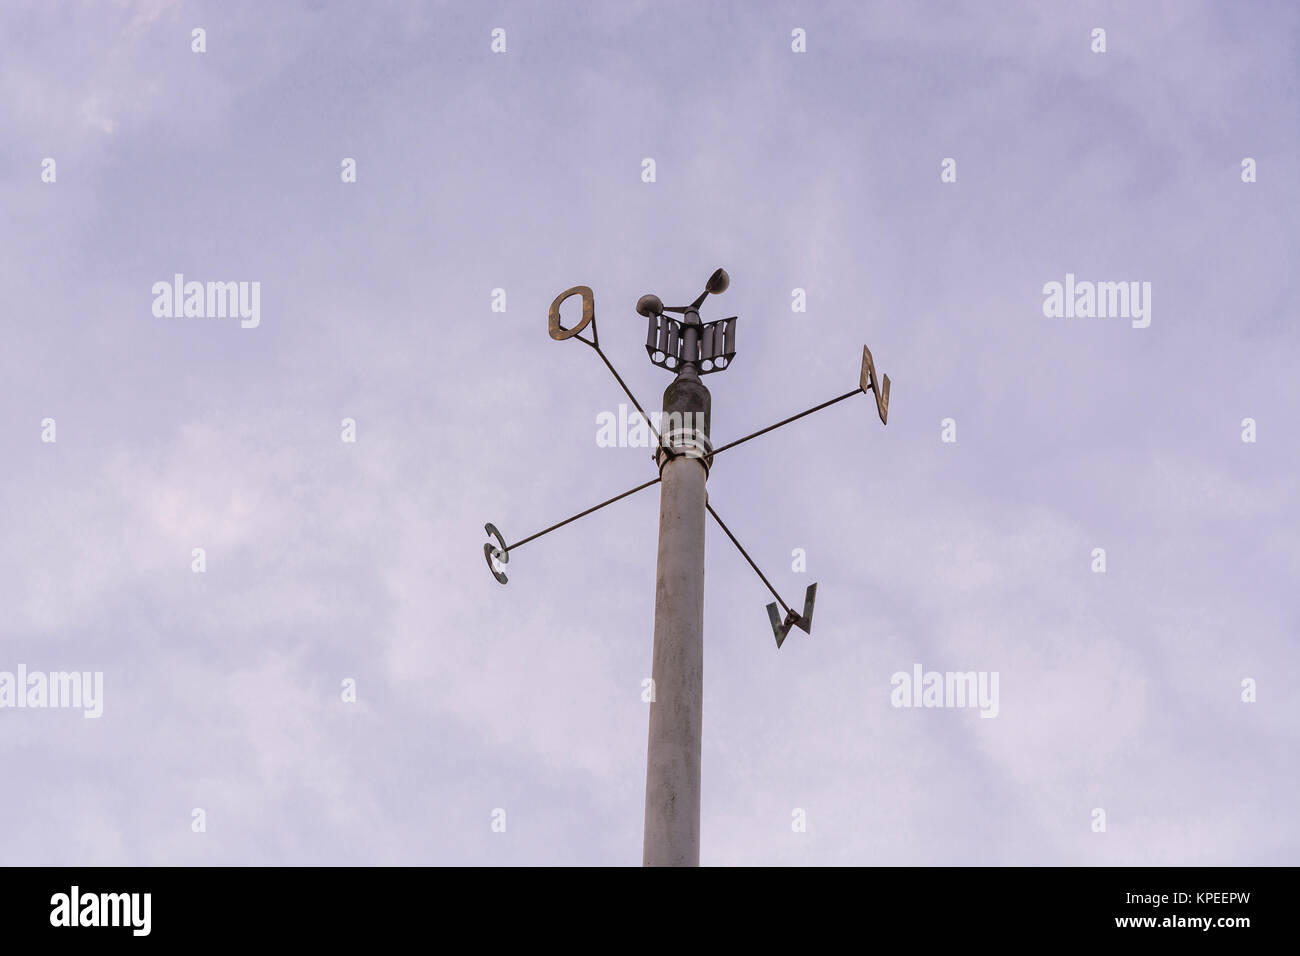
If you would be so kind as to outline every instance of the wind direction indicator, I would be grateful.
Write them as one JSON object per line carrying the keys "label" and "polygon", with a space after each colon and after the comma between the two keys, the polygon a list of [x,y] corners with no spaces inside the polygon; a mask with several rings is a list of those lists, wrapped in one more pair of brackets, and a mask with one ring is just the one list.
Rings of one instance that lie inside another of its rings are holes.
{"label": "wind direction indicator", "polygon": [[[593,289],[580,284],[562,292],[550,305],[547,331],[557,342],[574,338],[594,349],[654,434],[658,476],[509,545],[491,522],[484,527],[491,540],[483,545],[486,562],[495,579],[504,586],[508,580],[504,570],[513,552],[532,541],[658,483],[661,487],[652,677],[655,693],[651,703],[643,860],[646,865],[699,865],[700,753],[702,718],[704,533],[706,513],[711,516],[777,600],[766,607],[778,650],[793,627],[810,635],[817,583],[807,587],[801,614],[787,604],[708,501],[706,481],[716,455],[859,394],[873,394],[881,423],[887,424],[890,389],[889,375],[878,376],[870,350],[864,345],[858,388],[715,448],[710,443],[711,395],[700,376],[729,369],[736,355],[737,316],[702,323],[699,310],[709,296],[722,294],[729,286],[729,274],[717,268],[691,305],[666,307],[658,296],[649,293],[638,300],[635,310],[648,320],[645,346],[651,363],[676,375],[664,393],[660,432],[599,345]],[[560,306],[573,295],[582,297],[582,317],[569,329],[561,323]],[[589,327],[590,339],[581,336]]]}

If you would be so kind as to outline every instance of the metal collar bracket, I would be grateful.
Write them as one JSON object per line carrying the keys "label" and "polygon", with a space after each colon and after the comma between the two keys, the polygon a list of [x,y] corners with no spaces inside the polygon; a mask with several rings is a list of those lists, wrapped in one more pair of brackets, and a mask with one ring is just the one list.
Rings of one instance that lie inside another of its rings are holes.
{"label": "metal collar bracket", "polygon": [[661,472],[666,462],[677,457],[687,457],[699,460],[708,475],[713,459],[713,449],[706,434],[699,428],[675,428],[664,433],[659,446],[656,450],[655,459]]}

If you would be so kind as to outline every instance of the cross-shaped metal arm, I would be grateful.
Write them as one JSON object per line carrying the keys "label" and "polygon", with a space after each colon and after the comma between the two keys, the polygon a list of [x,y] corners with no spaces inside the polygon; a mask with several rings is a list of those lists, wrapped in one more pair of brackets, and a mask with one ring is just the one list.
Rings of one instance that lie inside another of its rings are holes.
{"label": "cross-shaped metal arm", "polygon": [[[735,353],[735,317],[702,324],[697,311],[710,294],[720,294],[729,287],[729,276],[720,268],[708,279],[704,290],[689,306],[665,307],[657,295],[645,295],[637,302],[637,311],[650,320],[646,347],[654,364],[672,371],[689,362],[701,373],[728,368]],[[644,409],[599,345],[593,293],[590,287],[579,284],[555,297],[548,314],[548,332],[557,341],[575,338],[594,349],[655,436],[656,456],[678,454],[667,446]],[[878,376],[870,349],[864,345],[858,388],[706,452],[706,466],[718,454],[861,393],[873,395],[882,425],[887,423],[891,381],[888,375]],[[778,649],[793,626],[810,634],[817,584],[806,589],[803,614],[796,613],[782,598],[710,504],[705,503],[708,511],[776,599],[767,609]],[[485,531],[496,541],[483,544],[485,559],[494,578],[503,585],[508,582],[504,570],[512,550],[661,481],[656,477],[509,545],[494,525],[485,524]],[[562,326],[559,309],[563,302],[575,295],[582,297],[582,316],[572,329]],[[683,320],[670,319],[666,313],[681,313]],[[590,325],[591,340],[580,334]],[[783,619],[778,614],[777,605],[786,612]]]}
{"label": "cross-shaped metal arm", "polygon": [[[797,613],[783,599],[711,505],[706,509],[776,599],[767,609],[777,646],[781,647],[790,629],[795,626],[810,635],[817,585],[813,583],[806,590],[803,613]],[[592,334],[595,341],[594,310],[588,308],[591,293],[588,287],[578,286],[565,292],[553,303],[550,318],[551,335],[558,340],[575,337],[596,349],[639,411],[640,406],[594,341],[589,342],[577,335],[587,324],[592,324]],[[878,378],[869,348],[864,345],[860,379],[858,388],[714,449],[715,455],[860,393],[874,394],[880,420],[887,425],[890,380],[887,375]],[[485,531],[497,541],[495,546],[490,542],[483,544],[484,553],[489,569],[498,582],[504,585],[508,580],[504,572],[510,553],[525,544],[659,482],[658,477],[618,494],[508,546],[494,524],[485,524]],[[572,294],[584,294],[584,313],[582,323],[573,329],[564,329],[559,323],[558,304]],[[777,605],[786,612],[783,619],[778,614]]]}

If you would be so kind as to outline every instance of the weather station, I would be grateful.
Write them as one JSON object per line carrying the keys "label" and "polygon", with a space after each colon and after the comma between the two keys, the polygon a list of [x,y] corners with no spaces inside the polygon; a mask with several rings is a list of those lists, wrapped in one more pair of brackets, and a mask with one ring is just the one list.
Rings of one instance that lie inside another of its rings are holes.
{"label": "weather station", "polygon": [[[801,613],[794,610],[781,596],[721,518],[707,495],[707,479],[717,455],[858,394],[873,394],[881,424],[887,424],[890,377],[878,377],[871,352],[864,344],[857,388],[715,448],[710,439],[711,394],[701,377],[731,368],[737,353],[737,316],[703,321],[699,311],[709,297],[723,294],[729,287],[729,274],[718,268],[689,306],[665,306],[657,294],[642,295],[635,310],[648,321],[645,345],[651,363],[675,375],[663,394],[660,429],[651,424],[657,476],[509,545],[493,523],[484,525],[490,540],[482,546],[488,567],[497,582],[507,584],[506,566],[521,546],[656,484],[661,485],[656,576],[652,675],[654,695],[650,705],[643,860],[645,866],[699,866],[703,666],[704,563],[706,518],[710,515],[776,600],[766,610],[778,650],[794,627],[811,634],[817,583],[807,586]],[[593,289],[581,284],[559,294],[550,306],[547,331],[557,341],[575,339],[594,349],[646,423],[651,420],[599,344]],[[581,296],[582,317],[571,329],[561,325],[560,306],[572,296]]]}

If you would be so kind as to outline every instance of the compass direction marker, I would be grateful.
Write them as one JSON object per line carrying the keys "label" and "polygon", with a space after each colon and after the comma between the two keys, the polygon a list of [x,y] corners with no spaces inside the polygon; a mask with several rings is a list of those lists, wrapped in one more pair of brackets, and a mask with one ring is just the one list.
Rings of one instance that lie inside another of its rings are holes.
{"label": "compass direction marker", "polygon": [[877,377],[873,359],[869,348],[864,344],[860,383],[860,390],[864,393],[874,393],[878,412],[882,424],[887,424],[887,419],[890,388],[890,380],[887,374],[883,378],[883,389],[878,387]]}
{"label": "compass direction marker", "polygon": [[792,626],[798,627],[806,633],[810,635],[817,584],[813,582],[806,590],[803,615],[799,615],[787,607],[786,616],[782,623],[778,616],[776,603],[766,605],[778,648],[780,648],[788,632]]}

